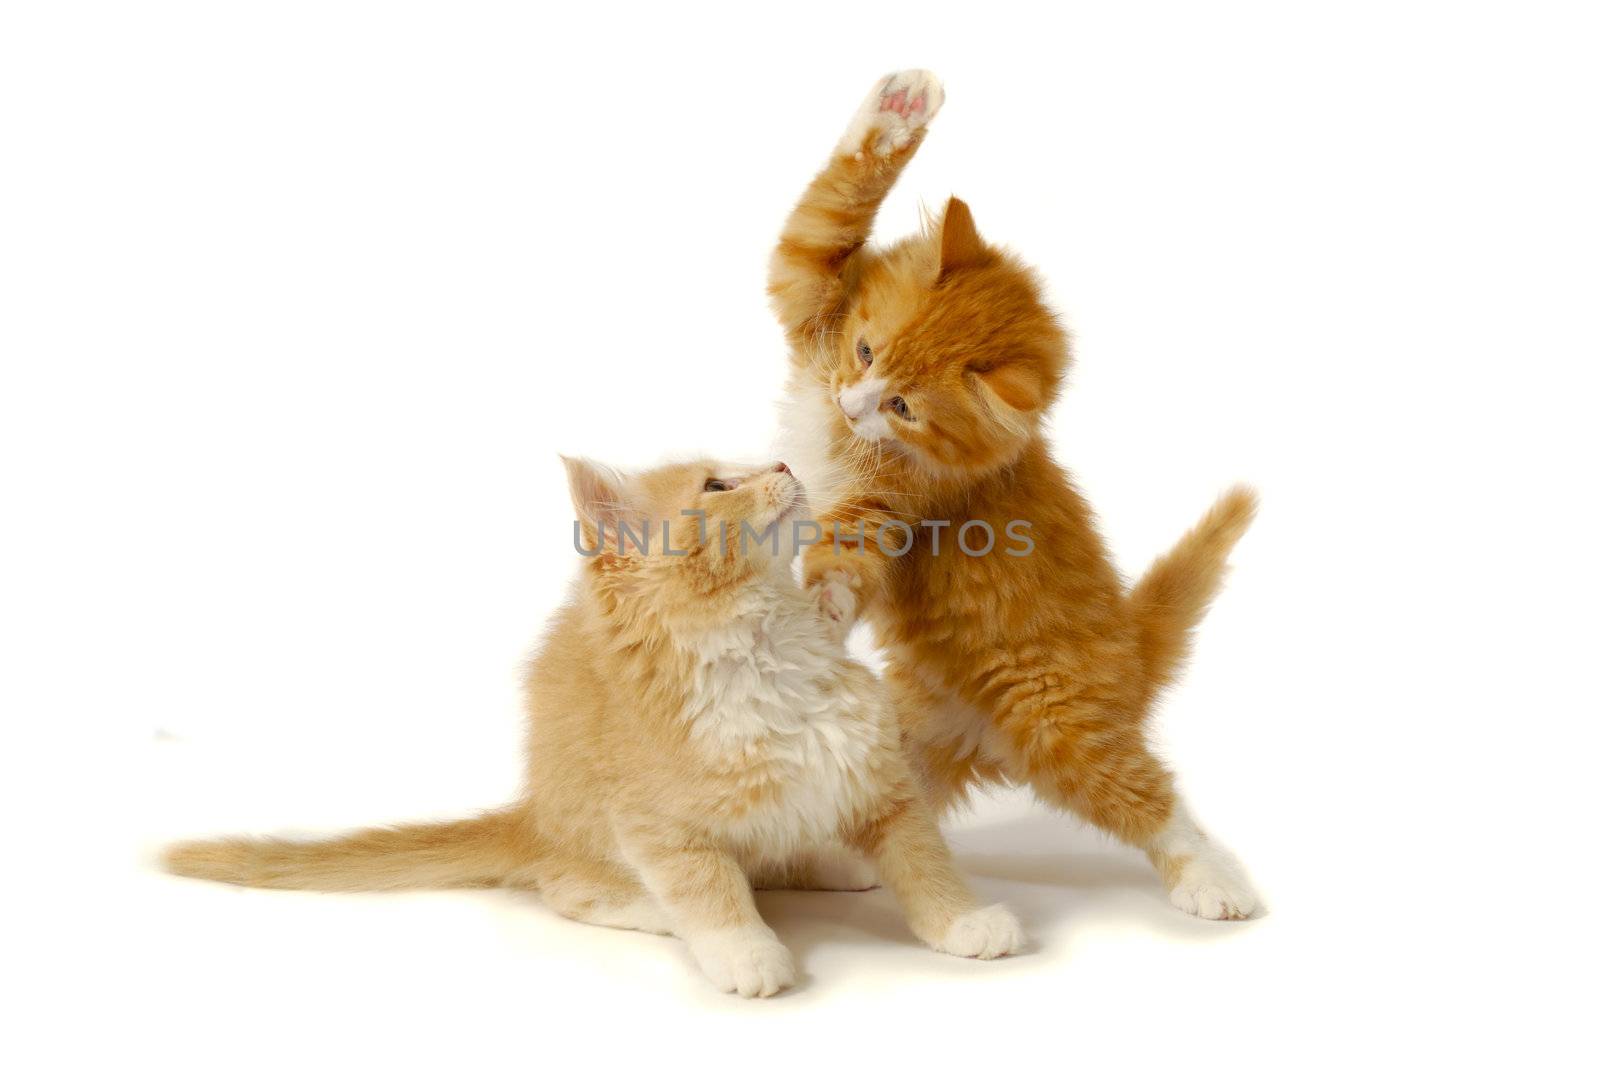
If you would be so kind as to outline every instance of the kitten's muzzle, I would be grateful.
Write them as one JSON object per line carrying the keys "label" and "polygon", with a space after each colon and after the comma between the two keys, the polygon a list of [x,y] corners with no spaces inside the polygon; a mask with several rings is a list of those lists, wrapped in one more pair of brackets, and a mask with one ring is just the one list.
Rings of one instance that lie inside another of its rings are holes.
{"label": "kitten's muzzle", "polygon": [[787,484],[780,480],[769,492],[773,504],[780,509],[780,517],[787,516],[806,503],[806,496],[803,484],[794,475],[786,463],[779,461],[770,469],[770,473],[785,477]]}
{"label": "kitten's muzzle", "polygon": [[864,379],[855,384],[840,390],[835,400],[845,417],[853,422],[877,409],[883,393],[883,382],[871,379]]}

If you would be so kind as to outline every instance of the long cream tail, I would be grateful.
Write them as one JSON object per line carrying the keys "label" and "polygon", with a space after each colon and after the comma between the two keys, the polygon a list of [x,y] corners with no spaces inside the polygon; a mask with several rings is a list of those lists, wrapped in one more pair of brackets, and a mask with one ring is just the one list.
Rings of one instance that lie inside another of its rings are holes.
{"label": "long cream tail", "polygon": [[1226,492],[1201,520],[1162,557],[1155,562],[1133,588],[1130,599],[1138,623],[1147,679],[1152,694],[1168,684],[1181,668],[1190,650],[1192,632],[1212,602],[1226,573],[1228,554],[1249,526],[1257,510],[1258,497],[1252,489],[1238,485]]}
{"label": "long cream tail", "polygon": [[179,875],[262,888],[349,891],[486,886],[502,884],[532,867],[535,844],[525,813],[512,808],[461,821],[362,830],[326,840],[299,842],[275,838],[229,838],[178,843],[165,851],[162,858],[166,870]]}

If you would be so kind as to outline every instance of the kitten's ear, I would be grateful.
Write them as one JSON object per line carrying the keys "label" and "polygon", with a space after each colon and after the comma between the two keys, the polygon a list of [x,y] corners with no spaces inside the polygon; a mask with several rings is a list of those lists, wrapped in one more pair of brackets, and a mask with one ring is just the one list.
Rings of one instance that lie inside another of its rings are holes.
{"label": "kitten's ear", "polygon": [[1049,386],[1035,365],[1023,358],[986,365],[976,365],[971,368],[978,379],[997,398],[1007,406],[1019,412],[1030,413],[1042,410],[1049,402]]}
{"label": "kitten's ear", "polygon": [[630,519],[633,510],[625,498],[622,478],[616,471],[585,459],[563,456],[561,458],[566,470],[570,493],[582,535],[583,547],[590,555],[604,547],[615,549],[619,543],[619,524]]}
{"label": "kitten's ear", "polygon": [[948,201],[941,226],[940,267],[939,276],[941,280],[955,270],[979,264],[990,258],[991,253],[976,229],[972,214],[966,203],[953,196]]}

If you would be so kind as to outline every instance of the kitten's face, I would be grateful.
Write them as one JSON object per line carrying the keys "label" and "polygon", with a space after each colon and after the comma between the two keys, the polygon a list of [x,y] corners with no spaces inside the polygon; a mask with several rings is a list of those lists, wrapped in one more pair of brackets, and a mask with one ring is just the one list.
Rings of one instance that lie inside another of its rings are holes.
{"label": "kitten's face", "polygon": [[674,551],[686,551],[702,546],[706,552],[725,558],[741,555],[787,563],[794,555],[792,525],[806,515],[806,500],[802,485],[783,463],[750,467],[700,461],[658,468],[633,478],[629,488],[641,510],[653,519],[670,524],[670,538]]}
{"label": "kitten's face", "polygon": [[1066,360],[1066,340],[1027,269],[982,244],[965,209],[950,208],[940,235],[891,250],[861,278],[834,352],[833,398],[854,436],[900,450],[934,475],[977,473],[1011,461],[1037,429],[1038,420],[1054,395]]}
{"label": "kitten's face", "polygon": [[737,565],[747,560],[754,572],[788,573],[788,565],[796,553],[794,524],[808,515],[803,487],[784,464],[741,466],[702,461],[671,464],[628,477],[586,461],[567,459],[569,480],[585,546],[639,567],[716,569],[726,574],[748,569]]}

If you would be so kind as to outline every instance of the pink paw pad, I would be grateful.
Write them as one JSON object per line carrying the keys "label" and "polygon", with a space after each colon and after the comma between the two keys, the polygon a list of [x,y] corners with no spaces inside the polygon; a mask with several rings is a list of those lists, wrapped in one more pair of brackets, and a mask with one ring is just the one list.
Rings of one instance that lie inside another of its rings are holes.
{"label": "pink paw pad", "polygon": [[926,95],[919,95],[913,98],[904,90],[900,90],[881,99],[880,110],[893,112],[903,117],[907,117],[926,108]]}

